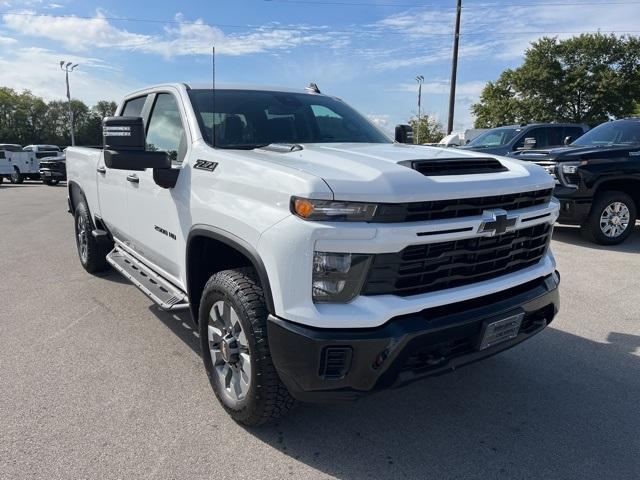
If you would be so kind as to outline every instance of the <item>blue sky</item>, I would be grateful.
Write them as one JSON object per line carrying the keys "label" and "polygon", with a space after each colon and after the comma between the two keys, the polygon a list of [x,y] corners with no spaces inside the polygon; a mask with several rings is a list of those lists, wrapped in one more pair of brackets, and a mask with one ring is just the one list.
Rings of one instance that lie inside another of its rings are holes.
{"label": "blue sky", "polygon": [[[81,65],[72,76],[72,95],[90,103],[100,99],[118,100],[123,93],[148,84],[175,81],[210,81],[210,49],[214,41],[217,47],[217,82],[303,87],[313,80],[323,91],[343,98],[388,131],[417,112],[415,75],[422,74],[425,78],[423,109],[445,122],[447,110],[455,0],[221,0],[199,1],[0,0],[0,85],[29,90],[48,99],[64,98],[64,78],[57,65],[60,59],[69,59]],[[464,0],[456,121],[457,130],[473,126],[469,106],[477,99],[485,82],[496,79],[505,68],[518,66],[529,43],[542,36],[542,31],[565,38],[575,32],[611,31],[639,34],[640,1],[628,0],[605,2],[582,0]]]}

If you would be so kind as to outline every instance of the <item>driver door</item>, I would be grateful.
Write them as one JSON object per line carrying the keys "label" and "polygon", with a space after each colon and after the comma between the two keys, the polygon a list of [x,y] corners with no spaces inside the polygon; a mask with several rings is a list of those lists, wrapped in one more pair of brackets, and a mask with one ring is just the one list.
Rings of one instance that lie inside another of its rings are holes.
{"label": "driver door", "polygon": [[[185,178],[184,172],[178,175],[178,181],[174,188],[167,189],[158,186],[153,179],[153,169],[136,172],[137,182],[126,182],[128,205],[132,235],[132,247],[139,254],[161,270],[162,274],[181,286],[181,270],[185,248],[185,234],[181,233],[180,213],[188,214],[188,188],[184,186]],[[186,127],[185,113],[178,96],[171,91],[153,94],[151,112],[146,124],[147,132],[146,136],[147,150],[166,151],[171,159],[173,168],[182,170],[183,161],[187,158],[189,133]]]}

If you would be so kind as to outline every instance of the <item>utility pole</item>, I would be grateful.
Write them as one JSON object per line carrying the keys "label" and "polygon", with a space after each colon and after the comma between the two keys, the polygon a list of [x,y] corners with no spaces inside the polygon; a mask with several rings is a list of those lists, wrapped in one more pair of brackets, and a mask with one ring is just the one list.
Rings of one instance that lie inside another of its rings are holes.
{"label": "utility pole", "polygon": [[449,108],[448,117],[447,134],[451,134],[453,129],[456,90],[457,74],[460,28],[462,4],[462,0],[457,0],[455,31],[453,49],[453,56],[450,91]]}
{"label": "utility pole", "polygon": [[417,131],[416,144],[420,144],[420,137],[421,115],[421,95],[422,85],[424,81],[424,76],[422,75],[418,75],[414,78],[418,83],[419,86],[418,91],[418,121],[417,125],[418,125]]}
{"label": "utility pole", "polygon": [[65,72],[66,84],[66,94],[68,101],[68,107],[70,127],[71,141],[71,146],[75,146],[74,125],[74,120],[73,113],[71,105],[71,100],[69,82],[69,72],[72,72],[79,64],[72,64],[72,62],[67,62],[66,65],[64,60],[60,62],[60,68]]}

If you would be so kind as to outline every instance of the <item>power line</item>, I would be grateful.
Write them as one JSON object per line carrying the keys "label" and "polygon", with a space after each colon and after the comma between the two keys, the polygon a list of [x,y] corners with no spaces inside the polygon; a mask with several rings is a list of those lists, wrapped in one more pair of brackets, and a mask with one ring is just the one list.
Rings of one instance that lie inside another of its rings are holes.
{"label": "power line", "polygon": [[[352,6],[375,7],[410,8],[433,8],[455,10],[455,6],[436,4],[412,3],[383,3],[361,2],[329,1],[303,0],[264,0],[265,2],[325,6]],[[536,7],[540,6],[549,7],[580,6],[590,6],[609,7],[613,5],[621,6],[626,5],[640,5],[639,1],[620,2],[601,2],[589,1],[587,2],[560,2],[520,3],[472,3],[464,7],[465,10],[480,8],[519,7]]]}
{"label": "power line", "polygon": [[[158,19],[149,19],[125,17],[112,17],[102,16],[98,17],[41,13],[1,11],[0,15],[8,15],[70,19],[79,19],[93,21],[103,20],[141,23],[199,25],[218,28],[233,28],[263,31],[267,30],[284,31],[300,33],[311,32],[334,33],[363,33],[373,35],[403,35],[421,37],[453,37],[453,33],[437,32],[416,32],[398,31],[397,27],[387,26],[370,26],[366,29],[357,24],[357,31],[352,30],[354,26],[348,29],[334,29],[327,26],[307,26],[303,25],[294,27],[274,25],[228,24],[209,23],[197,21],[166,20]],[[469,32],[464,32],[459,35],[463,36],[548,35],[571,34],[575,35],[592,33],[615,34],[629,34],[640,33],[640,30],[605,30],[599,29],[588,31],[511,31],[489,32],[485,31]],[[153,43],[156,39],[151,39],[143,42],[130,44],[133,46],[145,45],[149,43]]]}

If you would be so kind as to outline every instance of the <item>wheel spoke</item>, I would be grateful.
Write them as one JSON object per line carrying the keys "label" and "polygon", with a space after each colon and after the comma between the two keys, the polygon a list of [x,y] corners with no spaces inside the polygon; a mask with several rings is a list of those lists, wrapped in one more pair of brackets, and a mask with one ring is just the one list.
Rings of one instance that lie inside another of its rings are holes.
{"label": "wheel spoke", "polygon": [[240,353],[240,360],[239,364],[244,378],[247,384],[249,384],[251,377],[252,368],[249,353]]}

